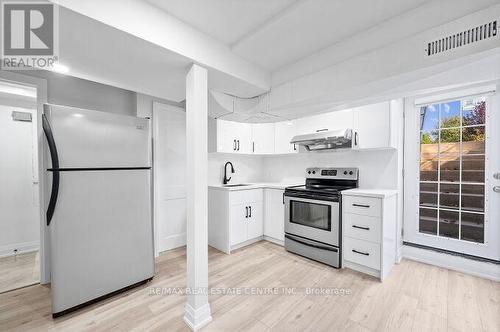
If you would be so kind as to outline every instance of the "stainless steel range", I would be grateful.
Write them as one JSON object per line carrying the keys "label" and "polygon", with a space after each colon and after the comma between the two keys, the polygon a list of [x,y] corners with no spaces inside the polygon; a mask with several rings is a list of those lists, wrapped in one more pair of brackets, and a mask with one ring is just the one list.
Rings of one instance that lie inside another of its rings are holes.
{"label": "stainless steel range", "polygon": [[341,191],[358,187],[358,168],[307,168],[306,173],[306,186],[291,187],[285,188],[285,248],[289,251],[335,267],[340,268],[341,247]]}

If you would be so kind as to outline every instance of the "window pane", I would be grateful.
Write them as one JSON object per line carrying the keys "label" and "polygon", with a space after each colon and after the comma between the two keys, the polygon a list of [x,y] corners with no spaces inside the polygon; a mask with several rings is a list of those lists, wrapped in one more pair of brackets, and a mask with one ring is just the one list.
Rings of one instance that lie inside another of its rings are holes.
{"label": "window pane", "polygon": [[438,146],[438,132],[436,131],[423,131],[422,130],[420,139],[421,147],[421,155],[425,155],[432,154],[434,155],[439,153]]}
{"label": "window pane", "polygon": [[451,184],[441,184],[440,187],[440,207],[444,208],[453,209],[458,209],[459,207],[459,185]]}
{"label": "window pane", "polygon": [[475,242],[484,243],[484,215],[480,214],[474,214],[470,213],[462,212],[461,218],[461,239]]}
{"label": "window pane", "polygon": [[456,238],[458,239],[459,231],[459,212],[440,210],[439,215],[440,213],[439,222],[439,235],[447,237]]}
{"label": "window pane", "polygon": [[420,180],[423,181],[437,181],[438,179],[438,161],[437,156],[431,156],[426,158],[422,158],[420,164]]}
{"label": "window pane", "polygon": [[430,130],[438,128],[439,114],[438,109],[439,111],[439,106],[440,105],[436,104],[435,105],[431,105],[423,107],[421,107],[421,118],[420,116],[421,121],[420,126],[421,130]]}
{"label": "window pane", "polygon": [[438,184],[428,183],[421,183],[420,186],[420,205],[422,206],[437,207],[438,193]]}
{"label": "window pane", "polygon": [[485,177],[485,155],[462,155],[462,182],[469,182],[484,183]]}
{"label": "window pane", "polygon": [[435,235],[437,235],[437,210],[428,209],[420,208],[419,228],[419,232],[424,233]]}
{"label": "window pane", "polygon": [[478,127],[467,127],[463,128],[462,137],[462,154],[485,154],[485,127],[483,126]]}
{"label": "window pane", "polygon": [[446,103],[440,104],[440,128],[460,127],[461,123],[460,116],[460,107],[461,109],[460,101],[454,101]]}
{"label": "window pane", "polygon": [[456,182],[460,181],[460,156],[457,154],[447,154],[440,156],[440,180],[447,182]]}
{"label": "window pane", "polygon": [[[444,129],[440,130],[440,134],[441,150],[440,148],[441,153],[458,153],[460,152],[460,148],[459,144],[460,140],[460,128],[452,128],[450,129]],[[451,144],[442,144],[444,143],[453,143]]]}
{"label": "window pane", "polygon": [[462,185],[461,202],[462,209],[464,210],[480,212],[484,212],[484,185]]}
{"label": "window pane", "polygon": [[462,104],[462,119],[463,126],[478,125],[485,124],[485,115],[486,107],[484,97],[483,98],[475,99],[464,100]]}

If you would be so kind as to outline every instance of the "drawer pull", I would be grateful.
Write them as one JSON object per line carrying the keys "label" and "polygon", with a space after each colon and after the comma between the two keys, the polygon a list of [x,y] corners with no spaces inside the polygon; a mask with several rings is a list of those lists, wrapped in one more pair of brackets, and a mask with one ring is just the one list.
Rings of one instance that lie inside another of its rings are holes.
{"label": "drawer pull", "polygon": [[370,230],[370,229],[369,227],[365,227],[354,225],[351,226],[354,228],[365,230]]}
{"label": "drawer pull", "polygon": [[369,253],[363,252],[358,251],[354,249],[352,249],[352,252],[363,255],[368,256],[369,256]]}
{"label": "drawer pull", "polygon": [[366,208],[370,208],[370,205],[357,204],[353,203],[352,206]]}

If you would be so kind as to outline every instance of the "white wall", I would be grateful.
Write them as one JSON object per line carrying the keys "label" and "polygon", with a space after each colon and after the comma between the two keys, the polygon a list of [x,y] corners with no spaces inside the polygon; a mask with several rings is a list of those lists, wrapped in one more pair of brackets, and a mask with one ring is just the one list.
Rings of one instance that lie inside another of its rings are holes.
{"label": "white wall", "polygon": [[288,182],[305,179],[305,169],[309,167],[359,167],[359,186],[363,188],[397,189],[397,150],[374,150],[372,151],[349,151],[315,152],[303,153],[279,156],[271,156],[265,157],[263,165],[265,170],[264,178],[266,182]]}
{"label": "white wall", "polygon": [[[40,228],[38,216],[38,189],[34,183],[38,181],[37,166],[34,162],[35,158],[33,146],[36,141],[36,110],[32,110],[8,106],[0,105],[0,132],[3,138],[0,142],[0,243],[0,257],[14,254],[15,249],[18,253],[37,250],[40,242]],[[27,122],[13,121],[11,115],[13,111],[32,112],[33,122]]]}
{"label": "white wall", "polygon": [[264,167],[264,162],[263,157],[252,155],[242,155],[228,154],[210,153],[208,156],[208,185],[218,184],[222,184],[224,171],[224,165],[227,161],[231,161],[235,170],[234,174],[230,174],[230,167],[228,164],[228,176],[232,177],[230,183],[262,182],[266,181],[265,180],[263,169]]}

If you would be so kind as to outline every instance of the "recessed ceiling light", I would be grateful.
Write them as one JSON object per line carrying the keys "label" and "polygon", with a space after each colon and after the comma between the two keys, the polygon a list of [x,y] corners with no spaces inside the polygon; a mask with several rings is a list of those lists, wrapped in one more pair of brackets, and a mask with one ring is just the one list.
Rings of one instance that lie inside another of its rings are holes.
{"label": "recessed ceiling light", "polygon": [[56,72],[64,74],[69,72],[69,67],[66,66],[62,64],[58,63],[54,63],[52,67],[52,70]]}

